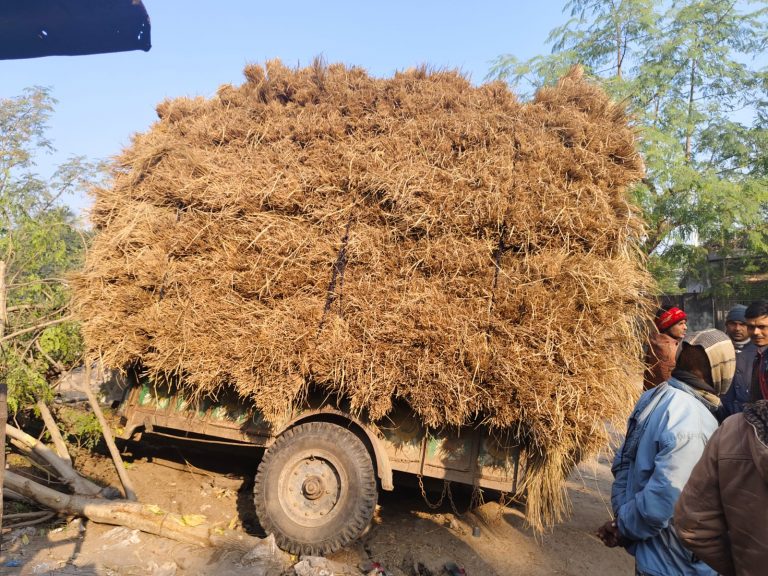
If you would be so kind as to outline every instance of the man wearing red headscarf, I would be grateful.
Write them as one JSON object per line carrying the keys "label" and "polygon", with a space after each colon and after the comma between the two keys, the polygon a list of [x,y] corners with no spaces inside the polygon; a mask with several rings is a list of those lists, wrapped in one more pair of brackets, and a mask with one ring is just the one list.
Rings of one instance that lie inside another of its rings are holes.
{"label": "man wearing red headscarf", "polygon": [[644,389],[648,390],[667,380],[675,366],[676,360],[679,350],[679,345],[687,331],[687,316],[684,311],[676,307],[665,306],[658,310],[654,321],[657,331],[649,336],[649,347],[645,359]]}

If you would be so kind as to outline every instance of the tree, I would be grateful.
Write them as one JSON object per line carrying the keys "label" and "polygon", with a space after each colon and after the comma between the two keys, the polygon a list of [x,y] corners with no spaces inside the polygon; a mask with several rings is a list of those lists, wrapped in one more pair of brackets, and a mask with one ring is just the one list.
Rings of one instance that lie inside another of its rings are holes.
{"label": "tree", "polygon": [[23,406],[36,405],[47,414],[45,402],[51,395],[50,379],[70,366],[80,357],[82,344],[78,328],[68,314],[68,295],[63,277],[66,271],[78,262],[83,250],[83,244],[72,213],[59,202],[62,195],[89,182],[97,172],[96,166],[75,157],[60,167],[49,182],[43,181],[33,173],[35,153],[53,151],[51,143],[45,136],[47,120],[55,102],[46,89],[34,88],[15,98],[0,100],[0,490],[4,495],[5,437],[8,408],[13,413]]}
{"label": "tree", "polygon": [[[69,313],[69,295],[65,279],[66,273],[80,263],[86,242],[71,211],[59,201],[69,191],[95,184],[101,173],[101,166],[75,157],[60,167],[48,182],[33,174],[35,154],[53,150],[45,135],[46,123],[55,102],[46,89],[34,87],[17,98],[0,99],[0,494],[16,493],[58,513],[79,515],[99,522],[124,526],[204,546],[243,547],[264,546],[263,541],[207,524],[204,516],[171,514],[155,506],[134,503],[135,495],[127,476],[117,471],[126,493],[126,500],[104,500],[116,495],[114,490],[96,484],[79,474],[73,467],[64,446],[64,454],[55,452],[37,439],[6,423],[6,405],[3,397],[7,382],[8,403],[11,413],[34,404],[42,408],[51,394],[50,383],[57,375],[82,359],[82,341],[78,327]],[[68,487],[72,494],[56,491],[28,477],[5,471],[4,460],[6,435],[16,450]],[[100,426],[118,467],[123,467],[103,418]],[[100,414],[97,402],[90,390],[86,390],[93,410]],[[52,418],[46,420],[45,425],[53,437],[57,426]],[[49,514],[29,522],[47,521]],[[2,500],[0,496],[0,529],[2,525]]]}
{"label": "tree", "polygon": [[[753,2],[711,0],[662,2],[658,0],[571,0],[565,4],[572,18],[549,35],[554,54],[520,62],[510,56],[500,56],[490,74],[517,83],[526,80],[535,87],[550,82],[578,62],[616,98],[626,102],[640,129],[640,147],[646,161],[647,177],[630,192],[643,211],[648,226],[643,248],[650,257],[649,264],[664,291],[676,291],[682,271],[713,274],[715,270],[705,264],[708,254],[748,256],[752,260],[768,257],[768,229],[766,217],[768,202],[768,139],[761,104],[765,102],[768,75],[752,61],[753,55],[762,53],[768,41],[768,11],[763,0],[757,9],[749,9]],[[732,272],[725,269],[714,283],[718,291],[730,291],[734,280]]]}
{"label": "tree", "polygon": [[82,344],[78,328],[68,313],[68,292],[65,280],[66,273],[80,262],[84,247],[84,240],[71,211],[60,202],[63,194],[87,186],[98,175],[98,167],[79,158],[72,158],[58,169],[49,181],[42,180],[34,174],[36,154],[53,151],[51,142],[46,138],[47,121],[55,102],[47,89],[34,88],[15,98],[0,100],[0,368],[4,382],[8,383],[8,401],[11,412],[49,397],[51,379],[80,360]]}

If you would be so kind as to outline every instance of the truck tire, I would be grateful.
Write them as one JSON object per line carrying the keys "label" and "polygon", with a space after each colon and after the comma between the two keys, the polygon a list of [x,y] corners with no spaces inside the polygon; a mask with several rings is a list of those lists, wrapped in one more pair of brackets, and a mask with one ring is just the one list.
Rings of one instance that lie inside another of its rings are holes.
{"label": "truck tire", "polygon": [[293,554],[323,555],[333,552],[357,539],[364,531],[372,519],[377,500],[376,480],[370,455],[363,443],[355,434],[342,426],[325,422],[310,422],[292,428],[281,434],[265,453],[257,471],[254,488],[255,508],[261,525],[267,533],[273,533],[279,547]]}

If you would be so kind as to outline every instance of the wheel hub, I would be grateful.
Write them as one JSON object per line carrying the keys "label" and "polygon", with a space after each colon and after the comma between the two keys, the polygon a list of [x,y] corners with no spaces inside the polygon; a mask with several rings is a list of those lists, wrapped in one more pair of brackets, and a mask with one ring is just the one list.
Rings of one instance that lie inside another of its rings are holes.
{"label": "wheel hub", "polygon": [[281,480],[280,498],[281,506],[286,514],[296,523],[306,526],[315,526],[325,524],[337,511],[337,504],[341,501],[344,482],[333,457],[326,457],[316,454],[305,454],[291,461],[286,468]]}
{"label": "wheel hub", "polygon": [[316,500],[322,496],[325,490],[322,478],[315,476],[309,476],[304,482],[302,486],[302,491],[305,497],[311,500]]}

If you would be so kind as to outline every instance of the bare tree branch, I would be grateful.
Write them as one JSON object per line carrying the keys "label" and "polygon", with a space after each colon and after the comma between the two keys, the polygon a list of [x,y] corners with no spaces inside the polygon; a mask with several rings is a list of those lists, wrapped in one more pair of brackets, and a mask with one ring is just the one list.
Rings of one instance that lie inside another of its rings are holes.
{"label": "bare tree branch", "polygon": [[73,315],[68,315],[63,317],[38,324],[34,326],[19,330],[13,333],[0,338],[0,343],[10,340],[24,334],[38,330],[45,327],[57,324],[73,319]]}

